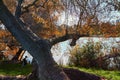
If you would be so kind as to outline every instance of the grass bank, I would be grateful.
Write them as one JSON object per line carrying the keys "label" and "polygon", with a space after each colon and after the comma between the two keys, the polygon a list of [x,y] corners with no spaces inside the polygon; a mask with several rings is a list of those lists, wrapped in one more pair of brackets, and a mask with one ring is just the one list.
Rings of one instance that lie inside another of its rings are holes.
{"label": "grass bank", "polygon": [[[0,75],[11,76],[24,75],[28,75],[31,71],[32,73],[32,66],[31,65],[27,65],[23,67],[22,66],[20,63],[15,63],[17,64],[11,63],[0,63]],[[109,80],[120,80],[120,71],[111,71],[99,69],[88,68],[84,68],[70,67],[71,68],[76,68],[80,70],[80,71],[84,71],[85,72],[90,73],[103,77],[107,78]]]}
{"label": "grass bank", "polygon": [[94,74],[105,78],[108,80],[120,80],[120,71],[111,71],[99,69],[91,68],[84,68],[80,67],[82,68],[72,67],[73,68],[79,69],[80,71],[84,71],[85,72]]}
{"label": "grass bank", "polygon": [[19,75],[28,75],[31,71],[32,73],[32,69],[31,65],[27,65],[23,67],[22,67],[21,63],[14,63],[16,64],[12,63],[0,63],[0,75],[14,76]]}

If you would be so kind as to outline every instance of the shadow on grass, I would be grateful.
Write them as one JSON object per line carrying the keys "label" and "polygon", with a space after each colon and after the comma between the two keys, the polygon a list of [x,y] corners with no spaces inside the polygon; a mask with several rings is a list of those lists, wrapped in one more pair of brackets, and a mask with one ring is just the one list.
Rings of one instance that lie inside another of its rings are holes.
{"label": "shadow on grass", "polygon": [[29,64],[23,67],[22,67],[21,63],[11,63],[5,62],[1,62],[0,65],[0,74],[5,75],[13,76],[20,75],[28,75],[31,71],[32,73],[32,66],[30,65]]}

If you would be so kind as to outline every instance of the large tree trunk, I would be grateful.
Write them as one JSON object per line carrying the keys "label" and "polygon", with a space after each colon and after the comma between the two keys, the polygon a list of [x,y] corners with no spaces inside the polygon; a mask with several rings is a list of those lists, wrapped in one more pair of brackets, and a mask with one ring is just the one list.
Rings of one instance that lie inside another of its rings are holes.
{"label": "large tree trunk", "polygon": [[30,30],[25,30],[27,29],[22,26],[24,25],[20,25],[20,24],[16,19],[10,12],[4,4],[2,0],[0,0],[0,19],[2,22],[6,27],[12,34],[21,44],[34,58],[37,62],[38,66],[38,74],[39,72],[38,76],[39,80],[69,80],[69,79],[64,72],[55,62],[52,57],[50,50],[50,46],[48,42],[40,38],[39,38],[33,34],[28,34],[28,31]]}

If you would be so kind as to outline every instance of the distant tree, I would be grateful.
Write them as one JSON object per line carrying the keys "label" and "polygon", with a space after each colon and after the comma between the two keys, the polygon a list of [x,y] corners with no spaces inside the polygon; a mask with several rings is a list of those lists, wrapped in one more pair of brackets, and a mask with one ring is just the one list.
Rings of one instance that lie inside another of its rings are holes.
{"label": "distant tree", "polygon": [[[112,19],[110,18],[109,17],[109,16],[112,10],[113,11],[118,10],[120,2],[119,0],[109,0],[111,1],[105,0],[68,0],[70,1],[66,0],[66,1],[64,0],[60,0],[64,2],[63,5],[65,5],[66,9],[65,7],[66,13],[72,14],[70,13],[74,13],[76,17],[77,16],[79,17],[77,25],[75,25],[76,31],[76,33],[81,34],[85,34],[83,33],[84,31],[85,33],[84,26],[88,29],[86,31],[87,35],[89,32],[90,36],[91,34],[94,35],[101,35],[109,37],[111,36],[114,37],[112,36],[117,36],[117,34],[115,28],[114,26],[113,28],[113,24],[112,25],[109,21]],[[103,33],[102,30],[104,29],[100,30],[101,24],[103,24],[101,20],[102,19],[104,18],[108,18],[109,20],[105,23],[109,23],[108,28],[106,27],[105,30],[106,28],[106,32],[103,32],[106,34],[101,34]],[[112,27],[112,28],[109,28],[111,25]],[[108,29],[113,29],[112,31]],[[90,29],[90,31],[88,30]],[[83,32],[81,31],[83,30]],[[89,29],[88,28],[89,26]]]}
{"label": "distant tree", "polygon": [[[100,30],[100,32],[103,36],[108,37],[116,37],[120,35],[118,35],[119,33],[117,30],[117,24],[116,26],[108,22],[106,23],[101,23]],[[119,29],[118,28],[118,30],[119,30]]]}

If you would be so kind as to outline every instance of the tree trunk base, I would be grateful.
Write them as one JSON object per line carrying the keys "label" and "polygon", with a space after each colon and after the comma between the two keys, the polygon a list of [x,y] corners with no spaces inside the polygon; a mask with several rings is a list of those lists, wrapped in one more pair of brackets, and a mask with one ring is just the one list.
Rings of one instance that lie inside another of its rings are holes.
{"label": "tree trunk base", "polygon": [[100,80],[102,79],[98,76],[84,72],[80,71],[76,69],[69,68],[65,68],[63,69],[64,71],[70,79],[71,80]]}
{"label": "tree trunk base", "polygon": [[[93,74],[91,74],[77,70],[77,69],[68,68],[64,68],[63,70],[67,75],[70,79],[71,80],[106,80],[104,79],[103,79],[100,77]],[[25,77],[21,77],[17,78],[19,77],[15,77],[3,76],[5,77],[1,76],[0,75],[0,80],[38,80],[38,77],[35,71],[34,70],[31,74]]]}
{"label": "tree trunk base", "polygon": [[[103,79],[100,77],[93,74],[85,73],[87,72],[80,71],[76,69],[68,68],[63,68],[63,70],[67,75],[70,79],[71,80],[106,80],[104,79]],[[29,78],[25,80],[33,80],[33,79],[36,80],[37,80],[37,76],[36,72],[33,72],[30,76],[29,74]],[[36,79],[34,79],[34,78],[35,78]]]}

